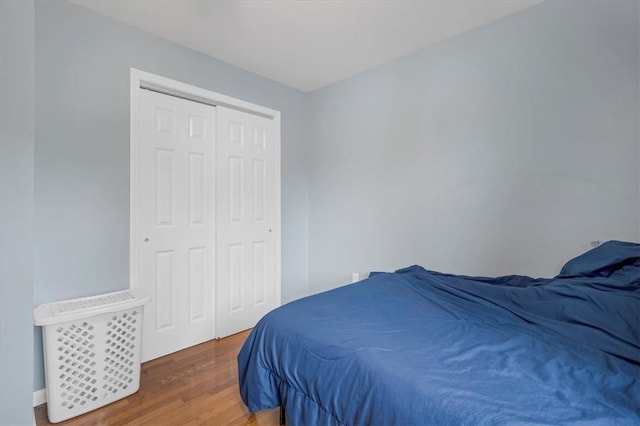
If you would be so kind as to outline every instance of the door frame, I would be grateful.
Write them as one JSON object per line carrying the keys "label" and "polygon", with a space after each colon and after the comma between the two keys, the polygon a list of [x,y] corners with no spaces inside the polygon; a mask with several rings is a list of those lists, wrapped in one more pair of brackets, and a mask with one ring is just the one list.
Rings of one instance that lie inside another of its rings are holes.
{"label": "door frame", "polygon": [[[275,177],[274,248],[276,295],[277,305],[281,305],[281,137],[280,112],[275,110],[174,80],[136,69],[131,67],[130,72],[130,158],[129,162],[130,182],[130,215],[129,219],[130,231],[129,256],[129,286],[133,289],[139,287],[137,276],[138,261],[137,256],[137,245],[140,239],[135,221],[137,210],[138,190],[137,186],[138,180],[138,147],[140,142],[138,136],[138,123],[139,89],[146,89],[196,102],[214,106],[223,106],[274,120],[274,142],[275,154],[274,165]],[[213,275],[215,278],[215,252],[212,260],[214,269]],[[213,318],[216,314],[214,301],[213,312]],[[213,151],[215,155],[215,135]]]}

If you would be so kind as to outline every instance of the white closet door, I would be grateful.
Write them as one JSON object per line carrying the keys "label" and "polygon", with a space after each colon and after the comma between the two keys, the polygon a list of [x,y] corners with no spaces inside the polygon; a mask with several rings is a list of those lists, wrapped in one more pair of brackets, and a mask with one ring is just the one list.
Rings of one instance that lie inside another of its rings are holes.
{"label": "white closet door", "polygon": [[216,110],[216,214],[217,218],[216,243],[216,336],[224,337],[253,327],[261,317],[280,304],[280,283],[276,281],[276,268],[279,263],[279,255],[276,251],[276,237],[279,233],[279,222],[276,218],[276,204],[279,194],[276,190],[276,158],[275,127],[274,120],[218,106]]}
{"label": "white closet door", "polygon": [[145,307],[142,352],[142,360],[147,361],[214,338],[214,278],[213,267],[214,255],[213,148],[215,108],[210,106],[146,90],[139,88],[138,136],[136,202],[134,241],[132,250],[136,250],[136,280],[139,288],[152,296],[152,302]]}

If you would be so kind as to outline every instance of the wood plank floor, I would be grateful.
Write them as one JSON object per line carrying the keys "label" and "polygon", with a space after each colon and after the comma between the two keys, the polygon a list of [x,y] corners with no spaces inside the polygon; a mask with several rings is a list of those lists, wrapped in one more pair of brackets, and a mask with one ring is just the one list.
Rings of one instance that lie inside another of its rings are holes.
{"label": "wood plank floor", "polygon": [[[247,425],[274,426],[279,424],[279,409],[273,409],[251,414],[239,396],[236,357],[249,332],[247,331],[216,341],[212,341],[142,364],[140,389],[136,394],[91,412],[57,424],[66,426],[103,425],[151,425],[166,426],[209,425]],[[37,426],[51,424],[46,415],[46,404],[35,408]]]}

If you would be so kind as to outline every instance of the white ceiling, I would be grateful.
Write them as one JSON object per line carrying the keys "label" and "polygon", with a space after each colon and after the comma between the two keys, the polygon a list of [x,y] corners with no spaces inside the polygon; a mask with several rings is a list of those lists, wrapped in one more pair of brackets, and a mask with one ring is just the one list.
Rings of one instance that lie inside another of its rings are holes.
{"label": "white ceiling", "polygon": [[75,3],[244,69],[306,92],[312,91],[516,12],[539,3],[544,0],[413,0],[308,1],[292,0],[287,1],[137,0],[70,0]]}

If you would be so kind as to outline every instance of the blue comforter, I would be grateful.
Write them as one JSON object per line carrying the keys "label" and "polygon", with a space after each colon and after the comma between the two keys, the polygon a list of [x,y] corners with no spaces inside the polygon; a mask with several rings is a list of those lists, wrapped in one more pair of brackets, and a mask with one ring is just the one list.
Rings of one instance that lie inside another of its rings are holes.
{"label": "blue comforter", "polygon": [[251,412],[284,405],[290,425],[344,425],[581,424],[640,425],[640,245],[611,241],[567,263],[559,275],[552,279],[536,279],[520,276],[489,278],[448,275],[413,266],[391,273],[376,274],[365,281],[292,302],[267,314],[255,327],[238,356],[240,392]]}

